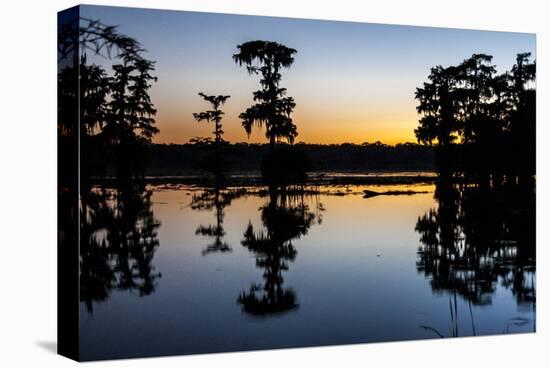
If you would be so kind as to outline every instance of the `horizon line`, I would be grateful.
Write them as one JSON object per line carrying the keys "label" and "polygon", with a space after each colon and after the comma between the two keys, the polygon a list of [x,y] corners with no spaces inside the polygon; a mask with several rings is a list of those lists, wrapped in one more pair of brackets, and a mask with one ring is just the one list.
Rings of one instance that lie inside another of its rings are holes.
{"label": "horizon line", "polygon": [[[370,142],[366,141],[361,143],[351,142],[320,143],[304,142],[302,141],[291,144],[286,142],[279,142],[276,144],[283,145],[323,145],[327,146],[334,145],[380,145],[393,146],[409,144],[418,145],[426,145],[417,142],[407,141],[400,142],[394,143],[386,143],[376,140],[378,141]],[[234,142],[230,141],[224,141],[225,144],[230,144],[235,145],[239,144],[246,145],[269,145],[269,142],[254,142],[238,141]],[[152,141],[151,144],[158,145],[200,145],[201,143],[193,143],[189,141],[181,143],[177,142],[156,142]],[[209,143],[202,143],[207,145],[210,144],[214,145],[216,143],[213,142]]]}

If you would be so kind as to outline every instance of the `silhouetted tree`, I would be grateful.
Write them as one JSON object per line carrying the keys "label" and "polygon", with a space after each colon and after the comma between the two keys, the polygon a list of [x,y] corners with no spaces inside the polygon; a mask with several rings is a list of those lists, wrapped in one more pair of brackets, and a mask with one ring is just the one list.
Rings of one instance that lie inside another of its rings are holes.
{"label": "silhouetted tree", "polygon": [[511,89],[512,111],[510,115],[510,131],[512,148],[514,151],[512,158],[518,174],[524,177],[534,174],[535,170],[536,144],[536,92],[535,88],[536,72],[536,63],[529,60],[531,55],[530,53],[521,53],[517,55],[516,62],[512,68],[510,73],[511,81]]}
{"label": "silhouetted tree", "polygon": [[462,129],[461,133],[464,143],[489,143],[491,140],[491,136],[497,134],[498,126],[495,126],[495,121],[491,118],[489,106],[493,98],[492,81],[496,71],[495,67],[491,64],[492,56],[484,54],[473,54],[471,57],[463,61],[458,67],[459,74],[457,79],[458,89],[461,94],[457,96],[458,101],[461,105],[460,118],[462,121]]}
{"label": "silhouetted tree", "polygon": [[511,70],[511,76],[513,84],[512,89],[513,96],[515,101],[518,106],[523,102],[521,98],[526,98],[525,94],[531,94],[534,89],[533,83],[536,77],[536,62],[530,62],[531,53],[527,52],[528,53],[521,53],[517,54],[516,61]]}
{"label": "silhouetted tree", "polygon": [[203,99],[211,104],[213,110],[209,110],[197,113],[193,113],[193,116],[198,122],[203,121],[208,122],[206,123],[214,122],[215,126],[213,133],[215,139],[214,141],[218,144],[224,142],[223,135],[224,131],[222,129],[221,120],[224,113],[220,108],[230,97],[229,95],[220,95],[216,96],[206,95],[201,92],[199,94]]}
{"label": "silhouetted tree", "polygon": [[[58,74],[58,95],[59,99],[58,108],[58,116],[61,126],[68,127],[71,123],[72,115],[70,112],[73,106],[79,106],[80,118],[80,122],[83,136],[90,136],[94,134],[103,127],[105,120],[106,112],[106,99],[110,91],[110,79],[103,68],[97,65],[87,63],[86,55],[82,55],[78,64],[78,67],[74,66],[62,68]],[[79,88],[74,88],[77,78],[79,82]],[[80,93],[77,97],[77,89]]]}
{"label": "silhouetted tree", "polygon": [[415,134],[419,142],[424,144],[431,145],[435,142],[442,146],[446,146],[452,143],[457,139],[459,131],[459,124],[457,118],[457,111],[458,107],[456,81],[458,77],[458,69],[454,67],[443,68],[442,66],[438,66],[431,69],[431,73],[428,77],[429,81],[421,88],[416,88],[415,98],[420,102],[416,109],[421,115],[419,125],[415,130]]}
{"label": "silhouetted tree", "polygon": [[[58,50],[60,65],[70,65],[68,58],[74,59],[73,66],[61,68],[59,73],[60,107],[60,129],[64,126],[76,126],[78,122],[69,120],[71,101],[63,90],[76,89],[73,81],[69,80],[71,73],[79,76],[80,108],[76,115],[80,118],[81,130],[81,178],[85,183],[88,177],[105,169],[108,161],[112,160],[116,162],[118,175],[133,176],[142,174],[145,161],[146,146],[157,132],[154,118],[156,111],[151,101],[149,93],[151,83],[157,80],[151,73],[154,69],[154,62],[144,58],[142,54],[144,50],[136,40],[118,32],[117,27],[105,25],[98,20],[93,20],[81,17],[61,27],[59,31]],[[87,52],[103,57],[120,61],[112,66],[112,76],[100,65],[88,64]],[[107,155],[107,151],[113,152],[116,156],[111,160]],[[75,74],[74,65],[78,65],[79,72]],[[76,98],[72,97],[73,106]],[[62,110],[67,108],[67,113]]]}
{"label": "silhouetted tree", "polygon": [[199,94],[203,99],[211,104],[212,110],[203,111],[198,113],[193,113],[193,117],[198,121],[214,122],[215,126],[213,133],[215,139],[207,138],[197,138],[191,139],[191,142],[200,146],[207,148],[207,153],[202,158],[195,161],[195,165],[199,168],[213,174],[217,186],[222,185],[225,179],[224,174],[229,168],[228,162],[225,156],[227,154],[226,143],[223,138],[224,133],[221,122],[224,112],[219,108],[231,97],[228,95],[209,96],[201,92]]}
{"label": "silhouetted tree", "polygon": [[149,90],[152,86],[151,82],[156,82],[157,78],[150,73],[154,71],[154,62],[142,58],[134,59],[134,73],[129,76],[130,82],[128,86],[129,98],[129,124],[134,133],[146,142],[150,142],[153,136],[160,131],[155,126],[155,121],[154,117],[157,111],[154,107],[149,94]]}
{"label": "silhouetted tree", "polygon": [[[63,170],[72,172],[72,176],[60,175],[60,206],[67,218],[60,223],[60,246],[74,246],[74,242],[67,241],[80,235],[80,299],[91,313],[94,302],[105,300],[114,289],[136,291],[141,296],[151,294],[161,273],[155,272],[152,262],[158,244],[157,233],[160,222],[154,218],[151,206],[151,192],[144,189],[143,181],[120,179],[115,189],[91,187],[89,180],[92,163],[106,164],[107,158],[102,153],[111,145],[118,145],[117,158],[133,156],[125,162],[141,162],[143,147],[158,130],[154,126],[155,111],[149,96],[150,82],[157,80],[149,73],[154,69],[153,63],[142,56],[143,49],[135,39],[119,33],[116,27],[106,26],[99,21],[76,17],[69,22],[65,22],[58,30],[58,46],[59,144],[66,166]],[[113,68],[112,76],[101,66],[89,63],[88,53],[119,61]],[[78,214],[69,213],[69,206],[79,201]],[[79,217],[79,227],[75,230],[75,217]],[[79,168],[79,172],[72,170],[73,164]],[[101,156],[93,162],[93,154]],[[74,180],[80,184],[74,188]],[[80,145],[72,146],[77,140]],[[81,136],[75,136],[78,129]]]}
{"label": "silhouetted tree", "polygon": [[141,141],[150,142],[152,136],[159,131],[154,125],[155,121],[153,117],[156,113],[148,93],[151,86],[150,82],[157,80],[150,73],[154,68],[153,63],[149,61],[139,60],[123,60],[122,64],[117,64],[113,65],[114,74],[112,79],[111,88],[112,91],[108,105],[108,116],[106,120],[106,125],[102,132],[107,140],[113,143],[124,143],[134,141]]}
{"label": "silhouetted tree", "polygon": [[140,58],[127,57],[122,59],[120,64],[113,65],[113,74],[110,85],[111,94],[106,106],[107,110],[104,127],[99,133],[104,142],[114,147],[118,175],[129,177],[142,175],[146,159],[145,155],[147,146],[158,131],[156,127],[154,118],[156,111],[150,98],[149,91],[152,82],[158,80],[150,74],[154,69],[154,62]]}
{"label": "silhouetted tree", "polygon": [[[415,230],[420,234],[421,245],[418,254],[417,269],[429,277],[433,291],[439,293],[445,292],[452,296],[460,295],[473,304],[490,304],[498,283],[512,290],[519,305],[535,306],[535,193],[534,189],[535,135],[535,63],[530,63],[528,54],[519,54],[511,71],[497,75],[490,55],[474,54],[457,66],[432,68],[428,83],[417,89],[416,97],[419,101],[418,111],[421,115],[419,126],[415,132],[420,143],[431,144],[437,140],[436,163],[439,175],[435,195],[439,205],[418,218]],[[451,318],[456,322],[456,299],[454,313],[451,301]],[[452,334],[457,336],[456,327]]]}
{"label": "silhouetted tree", "polygon": [[296,50],[275,42],[257,40],[246,42],[238,46],[239,53],[233,55],[233,60],[240,65],[245,65],[249,74],[261,74],[261,89],[253,93],[254,99],[257,103],[250,107],[244,112],[240,114],[243,126],[249,136],[254,125],[266,127],[266,136],[269,140],[272,150],[278,141],[283,139],[292,144],[298,134],[296,127],[290,116],[295,106],[294,98],[286,96],[286,89],[279,86],[281,78],[281,69],[290,67],[293,63]]}
{"label": "silhouetted tree", "polygon": [[493,77],[490,83],[492,103],[488,104],[489,115],[504,132],[509,131],[510,114],[512,108],[511,91],[510,82],[511,78],[509,72],[503,72],[505,73]]}
{"label": "silhouetted tree", "polygon": [[106,115],[106,100],[110,90],[110,79],[103,68],[95,64],[88,65],[86,56],[82,55],[80,63],[80,119],[81,125],[84,129],[86,135],[90,136],[103,127]]}
{"label": "silhouetted tree", "polygon": [[444,170],[475,176],[486,181],[493,177],[505,175],[521,175],[525,177],[535,173],[535,90],[534,86],[536,66],[529,61],[530,53],[518,54],[516,62],[511,71],[497,75],[495,67],[492,63],[492,56],[484,54],[475,54],[458,65],[445,68],[438,66],[433,68],[423,88],[417,88],[415,97],[419,102],[417,109],[421,115],[418,128],[414,131],[420,143],[430,145],[437,141],[438,147],[436,151],[436,165],[439,171]]}
{"label": "silhouetted tree", "polygon": [[141,53],[144,51],[139,42],[133,38],[118,32],[117,26],[111,26],[103,24],[100,20],[96,20],[83,17],[79,17],[72,22],[66,22],[58,31],[58,58],[59,62],[66,60],[68,57],[73,58],[75,66],[77,64],[79,55],[78,51],[83,54],[88,50],[94,54],[102,56],[109,59],[113,58],[129,58],[142,59]]}

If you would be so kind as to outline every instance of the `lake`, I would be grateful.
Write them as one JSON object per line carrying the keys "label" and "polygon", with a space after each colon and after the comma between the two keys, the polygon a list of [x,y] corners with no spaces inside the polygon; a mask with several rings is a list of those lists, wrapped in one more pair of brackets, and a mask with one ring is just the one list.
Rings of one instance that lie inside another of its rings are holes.
{"label": "lake", "polygon": [[[448,187],[446,191],[431,183],[379,185],[311,185],[281,189],[258,186],[228,187],[202,187],[197,185],[162,183],[127,191],[98,186],[82,201],[83,213],[81,248],[80,346],[83,360],[249,350],[532,332],[535,328],[535,279],[534,204],[518,209],[492,187],[488,194],[478,187]],[[364,190],[383,194],[364,198]]]}

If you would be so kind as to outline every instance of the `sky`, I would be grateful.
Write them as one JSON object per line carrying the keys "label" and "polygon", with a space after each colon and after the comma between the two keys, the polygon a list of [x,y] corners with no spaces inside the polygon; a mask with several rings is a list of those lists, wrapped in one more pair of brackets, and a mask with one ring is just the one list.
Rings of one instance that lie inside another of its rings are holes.
{"label": "sky", "polygon": [[224,138],[231,142],[266,142],[264,129],[255,129],[249,138],[241,125],[238,115],[253,103],[252,92],[259,89],[259,76],[251,76],[231,59],[239,44],[252,40],[276,41],[297,50],[294,65],[282,71],[282,85],[297,104],[292,116],[298,130],[297,142],[328,144],[373,142],[378,141],[388,144],[415,142],[414,129],[418,123],[414,93],[426,79],[432,66],[456,65],[474,53],[490,54],[499,72],[510,70],[518,52],[531,52],[535,58],[536,43],[534,34],[378,24],[207,13],[95,6],[81,6],[81,17],[96,19],[107,25],[117,25],[120,32],[138,40],[146,50],[145,57],[155,61],[157,81],[151,89],[152,101],[157,109],[156,124],[160,131],[152,140],[157,143],[187,143],[192,137],[210,137],[214,127],[206,123],[194,121],[192,114],[208,109],[209,105],[198,96],[199,91],[213,96],[221,94],[232,96],[223,107],[225,113],[223,121]]}

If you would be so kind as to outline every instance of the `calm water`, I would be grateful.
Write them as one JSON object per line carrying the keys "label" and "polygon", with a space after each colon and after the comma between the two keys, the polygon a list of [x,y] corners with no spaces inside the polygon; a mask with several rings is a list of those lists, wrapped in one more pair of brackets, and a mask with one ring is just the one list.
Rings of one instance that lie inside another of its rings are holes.
{"label": "calm water", "polygon": [[[252,187],[212,189],[189,186],[151,186],[128,193],[98,187],[86,202],[82,251],[81,297],[81,351],[83,359],[95,359],[262,349],[527,332],[535,330],[535,292],[534,237],[528,224],[515,228],[504,218],[496,223],[480,223],[489,230],[481,231],[470,223],[479,216],[493,218],[478,207],[467,208],[480,200],[466,197],[460,202],[434,198],[435,185],[310,187],[288,189],[284,192]],[[363,198],[363,189],[381,192],[389,190],[410,190],[426,192],[413,195],[385,195]],[[484,211],[494,210],[492,206],[483,204]]]}

